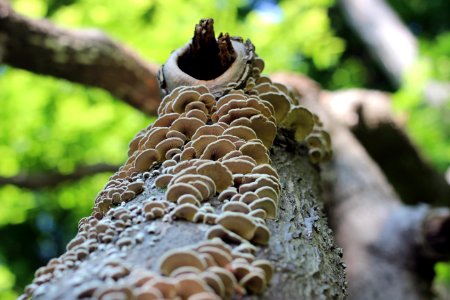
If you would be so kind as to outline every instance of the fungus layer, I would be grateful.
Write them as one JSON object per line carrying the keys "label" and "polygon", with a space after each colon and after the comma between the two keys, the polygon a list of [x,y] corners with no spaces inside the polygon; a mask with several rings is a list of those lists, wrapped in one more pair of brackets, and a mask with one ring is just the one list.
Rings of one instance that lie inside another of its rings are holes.
{"label": "fungus layer", "polygon": [[[36,271],[36,276],[23,298],[42,292],[40,288],[67,270],[74,269],[94,251],[109,251],[117,254],[143,242],[145,236],[157,230],[151,226],[155,220],[203,223],[207,226],[204,242],[181,249],[171,249],[157,262],[160,267],[159,274],[144,268],[131,270],[119,255],[93,270],[98,279],[82,286],[75,286],[78,298],[121,299],[229,299],[236,293],[261,294],[269,283],[274,270],[270,261],[257,259],[255,255],[257,247],[263,247],[268,244],[270,237],[267,220],[276,218],[281,187],[278,174],[270,164],[269,151],[274,141],[278,128],[283,128],[307,147],[311,163],[320,163],[331,156],[331,142],[318,117],[299,104],[299,98],[286,88],[261,75],[265,62],[254,54],[254,46],[248,41],[223,35],[215,40],[212,20],[208,19],[196,26],[194,38],[187,46],[173,53],[160,73],[164,97],[158,110],[158,120],[140,132],[130,143],[127,162],[110,179],[96,199],[92,215],[80,221],[77,236],[67,245],[67,252]],[[149,195],[144,202],[123,206],[146,190],[144,182],[151,179],[154,189],[165,189],[165,198],[159,199]]]}

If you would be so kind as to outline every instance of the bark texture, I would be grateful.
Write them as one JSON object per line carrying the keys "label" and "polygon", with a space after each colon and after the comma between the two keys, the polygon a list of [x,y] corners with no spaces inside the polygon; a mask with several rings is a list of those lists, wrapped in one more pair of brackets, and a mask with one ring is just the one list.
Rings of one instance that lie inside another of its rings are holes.
{"label": "bark texture", "polygon": [[[243,298],[255,299],[344,299],[346,289],[345,268],[341,259],[342,251],[334,245],[332,233],[322,210],[319,170],[308,162],[306,149],[280,134],[271,156],[274,165],[280,176],[282,184],[282,195],[277,219],[268,222],[272,235],[270,243],[267,247],[258,247],[257,258],[271,259],[275,265],[275,274],[266,292],[261,296],[248,296]],[[105,270],[105,263],[115,258],[125,259],[128,270],[145,268],[158,272],[158,259],[169,250],[198,243],[203,240],[210,225],[198,224],[183,221],[167,222],[152,220],[133,227],[134,236],[144,235],[143,242],[120,248],[113,242],[99,248],[89,255],[88,259],[77,263],[75,270],[68,270],[52,281],[42,285],[35,291],[33,299],[75,299],[79,294],[93,286],[104,283],[101,273]],[[124,207],[141,206],[143,200],[149,197],[164,197],[165,191],[152,187],[154,177],[146,180],[144,192],[135,199],[127,203]],[[212,201],[213,205],[217,205],[219,201]]]}
{"label": "bark texture", "polygon": [[347,272],[349,299],[428,299],[432,298],[431,285],[434,274],[434,262],[441,260],[446,260],[450,251],[450,212],[448,208],[431,208],[426,205],[409,206],[402,203],[378,167],[371,159],[349,130],[330,115],[329,106],[324,104],[321,110],[317,97],[320,92],[317,85],[308,78],[291,74],[279,74],[272,79],[288,85],[302,92],[308,91],[303,98],[308,105],[315,108],[333,138],[333,160],[323,173],[327,183],[327,209],[337,242],[343,249]]}
{"label": "bark texture", "polygon": [[0,0],[0,62],[36,73],[65,79],[78,83],[102,88],[147,114],[154,114],[159,104],[160,97],[156,77],[156,67],[144,61],[129,49],[114,41],[98,30],[72,30],[62,29],[46,20],[32,20],[20,15],[13,11],[5,0]]}

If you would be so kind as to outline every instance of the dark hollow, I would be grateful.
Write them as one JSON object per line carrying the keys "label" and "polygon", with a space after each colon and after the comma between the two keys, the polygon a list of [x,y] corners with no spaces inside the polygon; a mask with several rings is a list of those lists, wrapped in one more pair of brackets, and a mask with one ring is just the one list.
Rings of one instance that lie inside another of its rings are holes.
{"label": "dark hollow", "polygon": [[220,34],[216,41],[213,24],[214,23],[213,19],[202,19],[196,26],[190,46],[178,59],[178,65],[183,72],[199,80],[211,80],[220,76],[229,68],[236,58],[236,54],[232,46],[229,34]]}

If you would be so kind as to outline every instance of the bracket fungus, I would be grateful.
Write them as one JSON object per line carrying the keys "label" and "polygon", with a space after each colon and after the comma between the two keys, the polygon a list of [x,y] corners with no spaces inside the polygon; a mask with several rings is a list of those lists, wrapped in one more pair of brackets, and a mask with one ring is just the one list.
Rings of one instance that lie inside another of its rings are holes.
{"label": "bracket fungus", "polygon": [[[257,249],[268,244],[271,235],[266,222],[277,217],[281,185],[277,171],[271,166],[269,151],[276,137],[278,127],[291,133],[299,143],[303,143],[308,149],[311,163],[320,163],[331,156],[331,142],[319,119],[307,109],[299,105],[299,99],[285,87],[260,74],[265,66],[263,60],[256,56],[253,43],[224,34],[215,39],[212,19],[204,19],[196,26],[192,42],[173,52],[159,74],[163,97],[156,121],[136,135],[129,145],[128,160],[110,179],[96,199],[92,215],[80,221],[77,236],[67,245],[67,252],[36,272],[36,278],[27,288],[23,300],[42,292],[41,287],[65,270],[74,269],[95,250],[120,258],[92,271],[98,278],[98,283],[75,288],[80,297],[106,299],[231,299],[235,293],[261,294],[274,274],[271,261],[256,259]],[[201,222],[205,238],[203,242],[180,249],[170,249],[160,258],[158,271],[154,272],[146,269],[135,269],[131,272],[119,255],[114,256],[130,246],[148,239],[146,235],[157,235],[159,222]],[[166,188],[165,197],[158,198],[149,194],[149,186],[156,190]],[[145,200],[126,205],[140,194]]]}

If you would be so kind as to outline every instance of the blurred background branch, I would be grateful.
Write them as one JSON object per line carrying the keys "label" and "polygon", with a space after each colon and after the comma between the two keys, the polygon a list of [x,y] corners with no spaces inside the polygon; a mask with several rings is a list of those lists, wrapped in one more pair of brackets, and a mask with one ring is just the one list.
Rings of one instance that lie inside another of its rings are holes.
{"label": "blurred background branch", "polygon": [[7,177],[0,176],[0,186],[10,184],[22,188],[32,189],[36,190],[46,188],[53,188],[62,183],[79,180],[85,177],[101,173],[112,173],[118,170],[120,166],[103,163],[86,166],[77,166],[72,172],[67,174],[54,171],[35,173],[30,174],[28,173],[21,173],[15,176]]}
{"label": "blurred background branch", "polygon": [[148,63],[139,57],[133,51],[114,41],[97,29],[71,30],[60,28],[47,20],[33,20],[16,13],[5,0],[0,0],[0,27],[1,61],[14,67],[24,69],[38,74],[49,75],[87,85],[103,88],[132,106],[148,114],[154,114],[159,104],[159,89],[155,74],[158,67]]}

